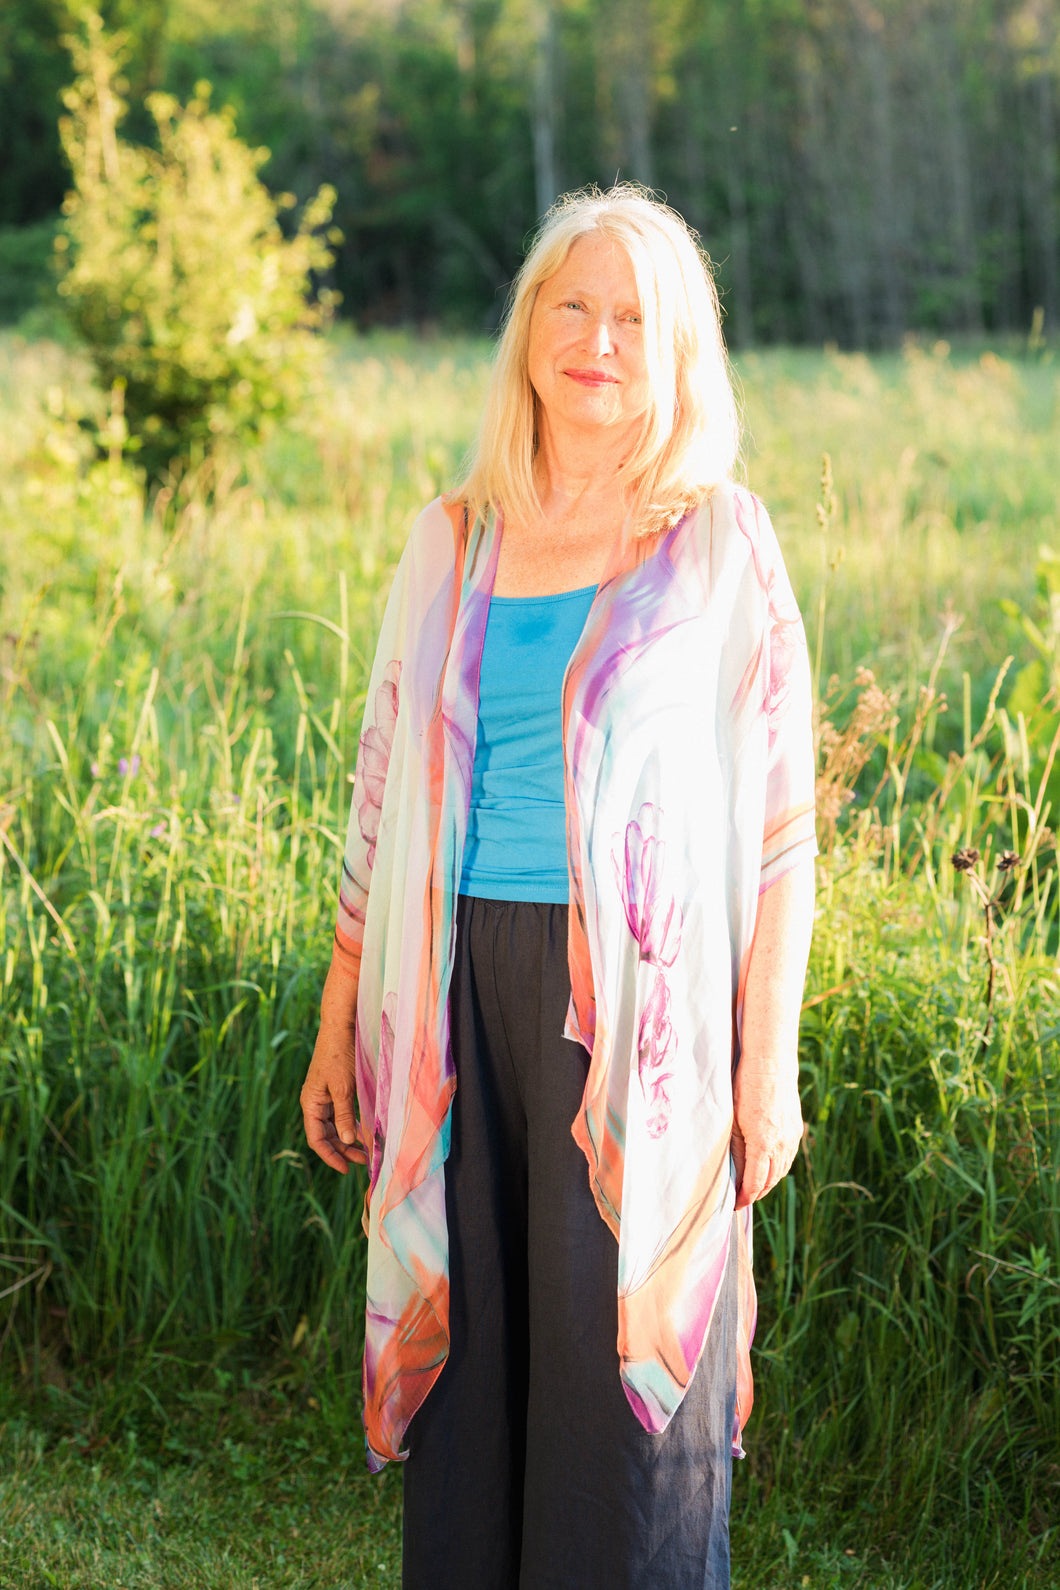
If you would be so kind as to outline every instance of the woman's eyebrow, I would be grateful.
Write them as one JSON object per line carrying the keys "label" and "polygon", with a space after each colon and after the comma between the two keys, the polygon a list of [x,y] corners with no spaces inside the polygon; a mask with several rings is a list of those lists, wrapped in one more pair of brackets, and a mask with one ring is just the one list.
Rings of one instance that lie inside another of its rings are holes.
{"label": "woman's eyebrow", "polygon": [[[558,289],[556,295],[559,299],[584,298],[591,299],[599,296],[594,290],[583,286],[573,286],[573,287]],[[642,313],[644,308],[638,300],[631,300],[620,305],[622,312],[631,311]]]}

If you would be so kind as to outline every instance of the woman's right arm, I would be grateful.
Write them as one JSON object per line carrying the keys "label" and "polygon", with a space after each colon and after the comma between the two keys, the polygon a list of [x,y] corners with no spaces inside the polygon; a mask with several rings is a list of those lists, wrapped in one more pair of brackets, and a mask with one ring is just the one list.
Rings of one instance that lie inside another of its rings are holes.
{"label": "woman's right arm", "polygon": [[300,1098],[308,1144],[324,1162],[344,1175],[352,1162],[364,1162],[365,1154],[357,1139],[355,1108],[355,1028],[358,975],[336,953],[332,960],[322,995],[320,1028]]}
{"label": "woman's right arm", "polygon": [[320,1028],[300,1097],[308,1145],[327,1165],[344,1175],[352,1163],[366,1163],[375,1143],[375,1083],[370,1042],[361,1057],[364,1098],[357,1100],[356,1015],[368,894],[374,874],[384,794],[399,716],[402,670],[417,582],[425,581],[432,592],[451,577],[455,547],[463,532],[460,514],[436,500],[419,515],[399,564],[387,601],[365,702],[341,874],[333,954],[322,995]]}

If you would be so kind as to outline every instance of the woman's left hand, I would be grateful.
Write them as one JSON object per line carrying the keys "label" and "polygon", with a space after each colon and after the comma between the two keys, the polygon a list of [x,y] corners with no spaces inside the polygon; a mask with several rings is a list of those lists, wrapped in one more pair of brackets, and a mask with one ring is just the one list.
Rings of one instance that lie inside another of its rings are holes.
{"label": "woman's left hand", "polygon": [[744,1208],[764,1196],[790,1170],[805,1131],[799,1101],[797,1063],[743,1054],[733,1081],[734,1118],[731,1141],[735,1173],[736,1209]]}
{"label": "woman's left hand", "polygon": [[742,1025],[742,1050],[733,1080],[733,1124],[731,1144],[735,1172],[736,1208],[744,1208],[766,1194],[790,1170],[804,1133],[798,1090],[798,1025],[814,910],[814,871],[812,859],[793,868],[761,894],[747,976]]}

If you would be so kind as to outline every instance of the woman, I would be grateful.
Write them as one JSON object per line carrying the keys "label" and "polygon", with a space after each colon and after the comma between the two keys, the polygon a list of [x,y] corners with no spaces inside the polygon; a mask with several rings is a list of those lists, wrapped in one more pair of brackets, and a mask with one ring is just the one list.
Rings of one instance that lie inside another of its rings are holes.
{"label": "woman", "polygon": [[727,1586],[730,1467],[750,1405],[750,1205],[788,1171],[801,1137],[795,1044],[813,903],[813,766],[805,640],[772,530],[760,503],[729,483],[739,437],[713,285],[693,237],[675,212],[627,186],[565,198],[549,213],[514,285],[474,461],[461,488],[421,513],[397,571],[370,683],[321,1028],[301,1098],[309,1144],[334,1169],[369,1165],[365,1418],[370,1464],[405,1458],[405,1590]]}

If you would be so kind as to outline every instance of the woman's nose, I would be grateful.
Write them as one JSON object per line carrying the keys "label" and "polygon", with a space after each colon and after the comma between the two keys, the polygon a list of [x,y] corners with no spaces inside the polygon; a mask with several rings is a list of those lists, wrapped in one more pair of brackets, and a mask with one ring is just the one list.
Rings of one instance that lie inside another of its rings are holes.
{"label": "woman's nose", "polygon": [[613,351],[614,345],[610,327],[606,319],[600,317],[591,323],[587,330],[587,341],[590,348],[595,354],[606,354]]}

